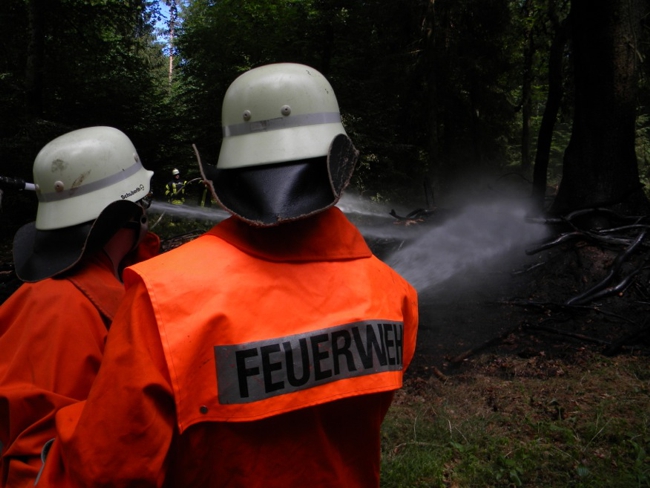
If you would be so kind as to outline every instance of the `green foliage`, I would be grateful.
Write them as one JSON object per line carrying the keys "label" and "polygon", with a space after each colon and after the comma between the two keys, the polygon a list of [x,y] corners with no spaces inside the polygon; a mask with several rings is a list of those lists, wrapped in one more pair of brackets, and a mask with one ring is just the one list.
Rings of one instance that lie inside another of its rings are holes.
{"label": "green foliage", "polygon": [[[525,377],[508,381],[478,375],[472,380],[451,377],[444,385],[416,380],[391,408],[382,428],[382,454],[381,487],[388,488],[462,486],[499,487],[523,486],[528,487],[566,486],[598,488],[640,486],[650,486],[650,397],[647,382],[639,373],[647,375],[648,365],[644,358],[628,358],[612,364],[595,358],[578,370],[561,377],[537,379]],[[528,366],[524,360],[515,367],[524,372]]]}
{"label": "green foliage", "polygon": [[[352,184],[365,196],[402,203],[413,199],[424,205],[423,186],[435,187],[436,198],[453,188],[454,180],[477,180],[490,173],[512,172],[521,160],[523,78],[531,77],[532,153],[548,90],[548,53],[558,20],[565,19],[569,3],[560,1],[408,0],[352,2],[348,0],[174,0],[179,14],[172,46],[174,75],[170,82],[168,70],[170,47],[156,35],[169,35],[169,29],[155,26],[162,4],[172,0],[51,0],[33,5],[45,5],[41,37],[44,41],[42,65],[42,113],[35,118],[28,115],[30,53],[33,28],[29,21],[29,8],[35,0],[6,0],[0,13],[3,56],[0,60],[0,154],[3,158],[3,172],[28,178],[32,160],[40,147],[55,136],[81,126],[103,124],[116,126],[132,137],[147,168],[155,170],[154,187],[163,186],[173,166],[188,174],[197,169],[193,143],[206,163],[216,163],[221,142],[220,107],[226,88],[241,72],[268,62],[298,62],[313,66],[327,76],[336,91],[346,128],[362,156]],[[570,70],[565,71],[564,101],[555,132],[548,173],[549,186],[560,181],[572,107]],[[641,181],[650,187],[646,109],[640,108],[636,145]],[[640,107],[649,106],[647,76],[641,80]],[[524,64],[525,49],[533,49],[530,73]],[[649,67],[645,55],[642,68]]]}
{"label": "green foliage", "polygon": [[[167,110],[158,79],[158,70],[165,61],[153,37],[154,2],[150,0],[52,0],[45,2],[10,0],[3,7],[0,23],[5,34],[3,40],[5,53],[11,53],[0,62],[0,89],[3,105],[10,108],[0,114],[0,148],[9,162],[2,170],[31,179],[31,164],[39,148],[58,135],[76,128],[94,125],[110,125],[125,131],[133,140],[146,163],[155,162],[159,146],[156,120]],[[24,94],[30,86],[30,79],[41,80],[29,96],[40,111],[29,115]],[[37,45],[31,43],[33,38],[43,39],[42,58]],[[29,8],[36,8],[35,22],[29,23]]]}

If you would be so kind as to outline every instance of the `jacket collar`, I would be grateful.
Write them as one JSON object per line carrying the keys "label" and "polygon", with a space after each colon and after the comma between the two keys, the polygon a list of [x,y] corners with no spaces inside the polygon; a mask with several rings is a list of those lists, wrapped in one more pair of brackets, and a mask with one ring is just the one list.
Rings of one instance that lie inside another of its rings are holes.
{"label": "jacket collar", "polygon": [[333,207],[311,217],[271,227],[258,227],[252,226],[234,217],[225,220],[210,230],[206,235],[213,235],[222,239],[246,253],[270,261],[300,262],[357,259],[370,257],[372,253],[358,229],[352,224],[338,208]]}
{"label": "jacket collar", "polygon": [[108,323],[112,321],[113,317],[124,294],[124,285],[114,276],[112,261],[102,252],[96,252],[85,261],[83,265],[78,271],[63,277],[73,283],[93,304]]}

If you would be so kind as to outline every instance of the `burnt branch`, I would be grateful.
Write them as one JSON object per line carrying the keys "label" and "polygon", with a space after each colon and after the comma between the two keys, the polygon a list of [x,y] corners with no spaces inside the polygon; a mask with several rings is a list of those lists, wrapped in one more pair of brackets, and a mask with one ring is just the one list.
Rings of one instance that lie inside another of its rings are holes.
{"label": "burnt branch", "polygon": [[554,239],[546,242],[537,247],[532,249],[528,249],[525,251],[527,255],[532,255],[543,251],[568,241],[585,237],[584,236],[584,233],[580,231],[575,231],[571,232],[562,234]]}
{"label": "burnt branch", "polygon": [[645,218],[644,216],[627,216],[610,209],[608,208],[598,207],[596,208],[583,209],[574,211],[564,216],[545,218],[530,218],[529,221],[538,223],[551,224],[565,224],[573,221],[579,218],[599,213],[620,221],[633,221],[638,222]]}
{"label": "burnt branch", "polygon": [[587,303],[592,300],[617,293],[626,288],[634,277],[640,270],[635,271],[626,277],[615,286],[606,288],[611,281],[620,271],[622,265],[639,246],[642,242],[646,235],[645,229],[632,243],[629,247],[617,256],[609,272],[605,278],[591,288],[580,294],[566,301],[566,305],[579,305]]}
{"label": "burnt branch", "polygon": [[489,340],[482,344],[468,350],[454,357],[448,359],[450,363],[456,365],[463,362],[470,357],[488,348],[501,342],[510,335],[520,330],[520,326],[516,326],[516,327],[509,329],[498,336]]}
{"label": "burnt branch", "polygon": [[529,325],[525,327],[525,330],[540,331],[551,333],[562,336],[577,339],[583,341],[590,342],[602,345],[610,345],[609,341],[606,341],[593,337],[588,336],[581,334],[565,331],[542,325]]}

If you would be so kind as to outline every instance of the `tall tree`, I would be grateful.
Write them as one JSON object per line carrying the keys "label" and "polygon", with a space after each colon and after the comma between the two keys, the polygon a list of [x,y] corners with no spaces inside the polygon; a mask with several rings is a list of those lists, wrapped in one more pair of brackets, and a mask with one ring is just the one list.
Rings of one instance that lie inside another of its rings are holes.
{"label": "tall tree", "polygon": [[520,52],[521,41],[515,43],[512,2],[507,1],[459,0],[437,0],[428,2],[428,8],[424,15],[421,63],[421,82],[427,91],[423,99],[428,101],[428,115],[417,123],[429,122],[428,141],[421,146],[429,150],[429,163],[436,173],[432,175],[437,184],[437,195],[443,199],[447,196],[466,192],[468,186],[479,187],[483,177],[491,172],[506,159],[507,146],[512,144],[515,110],[510,100],[514,88],[519,88],[521,78],[517,71],[519,65],[513,62],[513,57]]}
{"label": "tall tree", "polygon": [[181,0],[164,0],[169,10],[168,31],[168,48],[169,52],[168,77],[170,88],[172,83],[173,77],[175,49],[175,44],[176,26],[178,19],[178,5]]}
{"label": "tall tree", "polygon": [[522,107],[521,167],[523,171],[527,171],[530,167],[531,125],[532,99],[531,95],[533,79],[533,62],[535,51],[534,33],[533,32],[535,17],[533,13],[533,0],[524,0],[523,6],[524,36],[523,71],[522,88],[522,99],[521,103]]}
{"label": "tall tree", "polygon": [[555,214],[583,208],[618,205],[623,210],[635,212],[647,210],[648,203],[640,184],[635,149],[635,127],[640,57],[640,39],[642,35],[642,20],[649,13],[647,0],[573,0],[570,13],[572,25],[571,34],[575,81],[575,109],[571,138],[564,156],[562,181],[551,210]]}
{"label": "tall tree", "polygon": [[27,60],[26,61],[25,87],[26,99],[26,113],[28,118],[32,119],[41,117],[43,113],[43,83],[44,45],[45,31],[44,33],[45,4],[44,0],[28,0],[28,7],[29,37]]}
{"label": "tall tree", "polygon": [[[0,43],[4,53],[0,65],[0,98],[3,108],[0,112],[0,150],[3,162],[3,173],[31,178],[31,164],[37,152],[45,143],[66,131],[89,125],[111,125],[126,131],[141,148],[142,156],[149,162],[148,149],[158,150],[161,144],[153,141],[153,134],[160,138],[159,116],[165,77],[160,84],[154,76],[155,66],[165,61],[155,44],[151,14],[152,0],[6,0],[0,13],[0,26],[5,34]],[[144,144],[145,134],[151,135],[152,142],[146,149]]]}
{"label": "tall tree", "polygon": [[533,183],[532,200],[538,211],[544,211],[548,173],[548,169],[554,129],[560,108],[564,92],[563,88],[564,76],[563,62],[568,34],[568,23],[566,18],[560,18],[561,8],[556,8],[558,3],[554,0],[548,0],[547,9],[550,26],[552,33],[552,39],[548,57],[548,90],[546,102],[539,131],[533,173]]}

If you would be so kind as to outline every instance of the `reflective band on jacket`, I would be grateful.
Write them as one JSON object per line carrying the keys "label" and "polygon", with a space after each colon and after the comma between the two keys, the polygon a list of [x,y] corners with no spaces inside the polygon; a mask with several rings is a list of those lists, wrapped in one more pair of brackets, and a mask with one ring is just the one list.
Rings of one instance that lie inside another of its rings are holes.
{"label": "reflective band on jacket", "polygon": [[[49,192],[47,193],[37,192],[38,202],[51,202],[78,196],[83,195],[101,189],[108,187],[121,181],[125,180],[143,169],[141,163],[137,162],[124,170],[96,181],[85,184],[75,187],[65,189],[60,192]],[[131,190],[128,195],[121,196],[123,199],[141,191],[144,198],[144,185],[140,184],[139,186]]]}
{"label": "reflective band on jacket", "polygon": [[317,113],[293,115],[273,119],[229,125],[222,128],[223,137],[230,137],[244,135],[259,132],[266,132],[290,128],[333,123],[341,123],[341,117],[339,112],[327,112],[325,113]]}
{"label": "reflective band on jacket", "polygon": [[247,403],[302,390],[342,379],[391,371],[400,371],[403,366],[402,356],[403,322],[376,322],[366,321],[274,339],[229,346],[214,346],[216,360],[220,402],[224,404]]}

